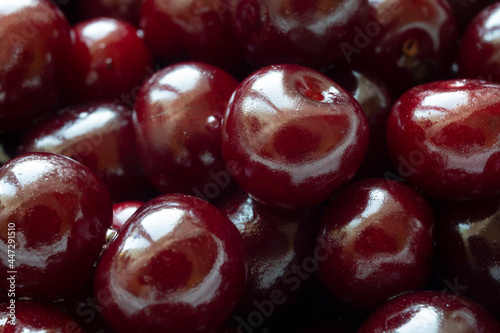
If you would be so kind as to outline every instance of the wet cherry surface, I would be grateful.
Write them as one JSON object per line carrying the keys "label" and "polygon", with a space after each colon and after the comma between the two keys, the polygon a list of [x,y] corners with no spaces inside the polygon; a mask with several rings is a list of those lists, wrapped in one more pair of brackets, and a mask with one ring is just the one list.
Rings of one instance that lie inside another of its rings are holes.
{"label": "wet cherry surface", "polygon": [[369,143],[367,151],[362,163],[355,177],[358,178],[381,176],[390,169],[391,164],[387,150],[386,137],[386,125],[389,114],[394,101],[394,97],[392,92],[384,82],[369,74],[355,70],[348,70],[336,68],[325,73],[346,90],[359,102],[367,118],[369,126]]}
{"label": "wet cherry surface", "polygon": [[344,62],[342,48],[338,46],[343,42],[353,40],[355,36],[355,28],[363,26],[369,9],[367,0],[332,0],[322,1],[318,0],[302,1],[276,0],[235,0],[230,3],[236,34],[246,56],[254,65],[261,66],[283,63],[296,63],[317,68],[330,65],[332,61]]}
{"label": "wet cherry surface", "polygon": [[144,202],[138,201],[126,201],[122,202],[116,203],[113,206],[113,218],[112,227],[116,230],[121,230],[121,229],[125,223],[137,210],[140,207],[144,204]]}
{"label": "wet cherry surface", "polygon": [[414,88],[405,93],[393,106],[388,122],[388,146],[391,159],[399,174],[431,197],[446,200],[459,200],[476,199],[492,195],[500,191],[500,137],[499,132],[500,124],[498,120],[500,115],[500,85],[483,81],[467,80],[452,80],[431,83]]}
{"label": "wet cherry surface", "polygon": [[498,82],[500,82],[500,3],[496,3],[481,12],[470,24],[467,28],[462,38],[458,56],[459,74],[463,77],[481,79]]}
{"label": "wet cherry surface", "polygon": [[0,51],[0,132],[13,132],[24,128],[40,116],[50,111],[55,104],[59,96],[60,84],[60,77],[63,72],[68,50],[70,46],[70,26],[60,10],[48,0],[30,0],[28,1],[1,1],[0,6],[0,39],[2,43]]}
{"label": "wet cherry surface", "polygon": [[137,28],[127,22],[109,18],[98,18],[80,22],[72,28],[72,47],[65,78],[65,91],[64,98],[66,103],[73,104],[96,100],[117,101],[125,104],[131,108],[133,107],[133,100],[143,82],[155,71],[152,56]]}
{"label": "wet cherry surface", "polygon": [[446,0],[369,0],[371,10],[367,23],[362,30],[358,30],[357,36],[349,46],[344,45],[346,57],[385,81],[398,94],[415,85],[437,79],[448,70],[456,47],[457,31],[456,23],[452,10]]}
{"label": "wet cherry surface", "polygon": [[500,324],[491,314],[469,299],[449,293],[438,291],[421,291],[400,296],[388,302],[373,313],[357,332],[360,333],[419,332],[451,333],[489,333],[500,332]]}
{"label": "wet cherry surface", "polygon": [[212,200],[227,192],[230,186],[230,176],[222,159],[221,152],[221,121],[232,93],[237,85],[237,81],[224,71],[211,65],[197,62],[187,62],[173,65],[159,71],[147,81],[140,91],[134,111],[134,123],[139,155],[143,170],[150,181],[160,192],[167,193],[176,192],[195,195],[208,200]]}
{"label": "wet cherry surface", "polygon": [[389,298],[406,291],[424,288],[430,276],[432,263],[434,218],[432,210],[425,198],[408,186],[401,183],[385,179],[365,179],[348,186],[335,198],[329,203],[323,216],[318,239],[318,243],[329,255],[319,262],[318,276],[323,285],[337,298],[351,306],[363,309],[374,309]]}
{"label": "wet cherry surface", "polygon": [[104,182],[110,191],[112,199],[116,201],[138,199],[145,199],[152,191],[142,172],[135,147],[135,135],[132,120],[132,111],[122,105],[111,103],[91,103],[82,106],[65,109],[39,123],[27,131],[20,149],[20,153],[31,152],[49,152],[65,155],[85,165],[95,172]]}
{"label": "wet cherry surface", "polygon": [[474,300],[498,316],[500,316],[500,276],[497,271],[500,266],[500,196],[495,196],[490,198],[477,201],[454,203],[440,202],[436,204],[437,214],[436,218],[437,252],[439,267],[445,274],[444,278],[461,286],[461,292],[466,296]]}
{"label": "wet cherry surface", "polygon": [[236,190],[231,193],[218,205],[221,209],[238,228],[243,238],[244,248],[248,269],[246,290],[239,304],[237,312],[247,315],[255,311],[264,311],[269,317],[281,311],[294,303],[310,284],[315,268],[313,253],[319,218],[322,211],[320,207],[298,211],[283,210],[266,206],[254,200],[241,190]]}
{"label": "wet cherry surface", "polygon": [[106,322],[117,332],[215,332],[231,314],[243,292],[245,285],[245,263],[242,240],[238,230],[218,208],[196,197],[178,194],[171,194],[158,197],[144,204],[119,234],[117,238],[103,254],[98,264],[94,282],[95,295]]}
{"label": "wet cherry surface", "polygon": [[3,333],[17,333],[21,332],[38,333],[64,333],[68,332],[75,333],[84,333],[85,331],[71,318],[50,304],[41,303],[33,301],[23,301],[17,300],[14,305],[15,321],[13,325],[9,315],[13,312],[9,309],[10,303],[6,303],[0,304],[0,331]]}
{"label": "wet cherry surface", "polygon": [[144,0],[141,11],[140,25],[144,32],[145,39],[155,55],[165,62],[169,63],[183,59],[196,59],[197,61],[208,62],[228,70],[234,69],[243,62],[242,52],[238,48],[229,17],[229,10],[231,6],[228,0]]}
{"label": "wet cherry surface", "polygon": [[48,299],[56,299],[69,295],[85,285],[92,276],[94,264],[105,241],[106,230],[111,225],[112,215],[112,205],[108,192],[103,184],[90,169],[64,156],[46,153],[31,153],[15,158],[0,168],[0,226],[1,248],[0,285],[2,290],[8,290],[7,272],[12,270],[7,251],[15,244],[15,261],[13,265],[16,272],[16,297],[29,296]]}
{"label": "wet cherry surface", "polygon": [[260,69],[242,82],[235,92],[224,118],[222,151],[224,160],[231,166],[231,173],[239,186],[254,198],[268,205],[285,208],[298,208],[311,206],[323,202],[331,196],[335,190],[344,185],[354,176],[365,154],[368,142],[368,124],[362,109],[358,102],[342,88],[325,76],[311,69],[295,65],[277,65]]}
{"label": "wet cherry surface", "polygon": [[78,1],[78,11],[80,16],[85,19],[89,19],[101,17],[109,17],[127,21],[137,26],[139,25],[139,17],[141,8],[142,0],[115,0],[111,1],[107,0],[86,0],[84,1]]}

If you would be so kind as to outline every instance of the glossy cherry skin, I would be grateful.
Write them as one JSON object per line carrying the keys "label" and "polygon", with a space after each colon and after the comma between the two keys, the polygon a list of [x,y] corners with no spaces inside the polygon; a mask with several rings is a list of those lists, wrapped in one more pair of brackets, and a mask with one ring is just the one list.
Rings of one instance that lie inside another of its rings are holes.
{"label": "glossy cherry skin", "polygon": [[234,92],[223,120],[222,154],[225,161],[231,168],[231,172],[240,187],[258,201],[276,207],[297,209],[315,205],[327,200],[338,188],[344,185],[354,176],[365,154],[368,142],[368,126],[366,118],[360,105],[349,93],[325,76],[311,69],[295,65],[278,65],[262,68],[243,81]]}
{"label": "glossy cherry skin", "polygon": [[356,333],[428,332],[443,333],[491,333],[500,332],[500,324],[488,311],[469,299],[446,292],[436,291],[419,291],[400,296],[390,301],[375,311]]}
{"label": "glossy cherry skin", "polygon": [[196,62],[186,62],[169,66],[157,72],[146,82],[139,93],[134,110],[134,123],[139,155],[143,171],[156,189],[163,193],[175,192],[195,195],[208,200],[213,200],[229,190],[231,180],[221,155],[221,121],[231,95],[238,84],[236,80],[220,68],[207,64]]}
{"label": "glossy cherry skin", "polygon": [[31,0],[29,1],[1,1],[0,6],[0,39],[2,43],[0,55],[0,132],[13,132],[24,128],[40,116],[52,110],[59,96],[60,88],[60,77],[65,69],[64,64],[68,56],[68,51],[70,47],[70,28],[69,24],[60,10],[48,0]]}
{"label": "glossy cherry skin", "polygon": [[295,63],[318,68],[329,65],[333,62],[337,62],[343,59],[342,49],[338,45],[345,41],[352,41],[355,36],[355,28],[363,25],[368,15],[369,6],[367,0],[341,0],[337,1],[329,0],[325,1],[313,0],[308,1],[294,0],[235,0],[232,6],[233,19],[236,33],[248,60],[258,66],[262,66],[280,63]]}
{"label": "glossy cherry skin", "polygon": [[144,204],[133,216],[103,254],[98,264],[94,280],[94,291],[104,318],[111,328],[118,332],[168,332],[175,333],[214,332],[223,325],[234,309],[244,290],[246,273],[242,239],[237,229],[218,208],[196,197],[178,194],[171,194],[158,197]]}
{"label": "glossy cherry skin", "polygon": [[33,152],[47,152],[65,155],[85,165],[95,172],[107,185],[113,200],[118,201],[137,199],[146,199],[151,192],[151,188],[142,172],[140,164],[137,158],[137,151],[135,145],[135,135],[132,120],[132,111],[124,106],[113,103],[92,103],[87,105],[65,109],[54,115],[45,119],[27,131],[20,149],[20,153]]}
{"label": "glossy cherry skin", "polygon": [[367,118],[369,126],[369,143],[367,151],[362,163],[356,175],[356,178],[377,177],[384,175],[390,168],[391,164],[387,150],[386,137],[386,126],[388,117],[392,106],[395,100],[393,93],[385,83],[379,79],[367,73],[356,70],[339,68],[335,68],[325,73],[337,83],[349,92],[360,104]]}
{"label": "glossy cherry skin", "polygon": [[406,291],[424,288],[430,276],[432,262],[434,217],[431,207],[424,197],[407,185],[392,180],[372,178],[356,182],[347,187],[329,203],[323,216],[319,232],[318,243],[329,255],[318,262],[318,277],[327,290],[334,296],[352,307],[363,309],[374,309],[388,299]]}
{"label": "glossy cherry skin", "polygon": [[78,12],[83,19],[89,19],[101,17],[109,17],[122,20],[127,21],[137,26],[139,25],[139,17],[141,8],[142,0],[116,0],[112,1],[106,0],[87,0],[78,2]]}
{"label": "glossy cherry skin", "polygon": [[262,204],[254,200],[247,194],[240,189],[229,194],[218,206],[238,228],[243,238],[246,261],[248,266],[247,283],[245,292],[239,304],[237,311],[245,320],[249,314],[255,311],[265,312],[266,317],[271,317],[296,302],[309,285],[315,270],[314,245],[320,216],[322,211],[320,207],[298,211],[293,211],[274,208]]}
{"label": "glossy cherry skin", "polygon": [[14,304],[15,320],[13,324],[11,314],[10,303],[6,303],[0,304],[0,331],[4,333],[16,333],[20,332],[39,333],[65,333],[69,332],[74,333],[85,333],[85,331],[71,318],[50,304],[46,304],[33,301],[24,301],[16,300]]}
{"label": "glossy cherry skin", "polygon": [[65,101],[68,105],[96,100],[116,101],[126,104],[132,108],[133,102],[131,103],[143,83],[154,71],[154,66],[152,56],[142,37],[142,33],[135,27],[127,22],[110,18],[98,18],[77,23],[72,30],[72,43],[71,56],[65,76]]}
{"label": "glossy cherry skin", "polygon": [[444,279],[461,286],[460,292],[482,305],[500,318],[500,276],[497,271],[500,264],[500,196],[495,196],[483,200],[457,203],[448,203],[440,202],[436,204],[436,222],[437,228],[436,233],[437,255],[439,267],[444,273]]}
{"label": "glossy cherry skin", "polygon": [[458,56],[459,73],[461,77],[481,79],[498,82],[500,82],[500,22],[499,18],[500,14],[500,3],[497,2],[483,10],[468,26],[462,38]]}
{"label": "glossy cherry skin", "polygon": [[144,33],[145,40],[155,55],[165,62],[169,63],[186,59],[210,63],[228,70],[233,69],[243,61],[243,57],[232,29],[229,17],[231,6],[227,0],[143,0],[140,18],[140,26]]}
{"label": "glossy cherry skin", "polygon": [[500,192],[500,139],[498,135],[500,110],[500,85],[476,80],[451,80],[430,83],[411,89],[398,99],[391,111],[388,122],[387,135],[389,152],[393,164],[401,176],[419,188],[428,196],[445,200],[470,200],[493,195]]}
{"label": "glossy cherry skin", "polygon": [[496,2],[496,0],[447,0],[452,8],[457,21],[459,28],[463,31],[476,15],[487,6],[492,4]]}
{"label": "glossy cherry skin", "polygon": [[94,264],[105,241],[106,231],[111,224],[112,216],[112,206],[108,191],[104,185],[91,170],[77,162],[61,155],[46,153],[31,153],[16,157],[0,168],[0,230],[2,258],[0,268],[0,286],[3,291],[9,290],[9,284],[6,278],[13,269],[8,261],[8,244],[15,245],[15,262],[13,266],[16,271],[16,297],[31,297],[47,299],[58,299],[71,294],[84,286],[92,276]]}
{"label": "glossy cherry skin", "polygon": [[138,201],[124,201],[126,202],[115,203],[113,206],[113,221],[111,227],[117,230],[121,230],[121,229],[127,221],[137,210],[139,208],[144,204],[144,202]]}
{"label": "glossy cherry skin", "polygon": [[452,11],[446,0],[369,0],[371,11],[366,25],[358,31],[356,38],[342,46],[347,59],[357,64],[362,68],[373,73],[378,77],[384,79],[395,93],[399,94],[413,86],[439,78],[447,72],[456,48],[457,30],[456,22]]}

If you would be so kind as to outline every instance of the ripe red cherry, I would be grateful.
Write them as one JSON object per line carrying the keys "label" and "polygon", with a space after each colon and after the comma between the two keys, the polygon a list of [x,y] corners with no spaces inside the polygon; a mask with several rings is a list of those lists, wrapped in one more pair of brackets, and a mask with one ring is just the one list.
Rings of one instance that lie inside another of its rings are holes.
{"label": "ripe red cherry", "polygon": [[475,199],[492,195],[500,192],[500,141],[498,134],[500,127],[500,84],[474,80],[452,80],[434,82],[416,87],[405,93],[393,106],[388,122],[387,134],[389,151],[393,164],[401,175],[429,196],[446,200],[460,200]]}
{"label": "ripe red cherry", "polygon": [[343,48],[347,58],[386,81],[394,92],[398,94],[415,85],[434,80],[448,72],[456,46],[457,34],[456,22],[451,8],[446,0],[369,0],[371,11],[366,24],[357,34],[350,44],[344,44]]}
{"label": "ripe red cherry", "polygon": [[8,244],[15,244],[15,263],[8,263],[6,249],[0,266],[1,290],[9,290],[9,284],[6,278],[8,271],[16,270],[16,297],[32,297],[48,299],[58,299],[71,294],[84,286],[91,279],[94,265],[105,241],[106,231],[111,224],[112,214],[112,204],[107,190],[104,185],[91,170],[77,162],[61,155],[46,153],[33,153],[23,155],[11,160],[0,168],[0,241],[4,249],[12,248]]}
{"label": "ripe red cherry", "polygon": [[94,280],[94,290],[103,316],[112,329],[118,332],[170,332],[175,333],[214,332],[223,325],[234,309],[243,292],[245,284],[245,262],[241,237],[237,229],[218,208],[196,197],[178,194],[171,194],[158,197],[144,204],[133,216],[103,254],[98,264]]}
{"label": "ripe red cherry", "polygon": [[337,298],[351,306],[363,309],[374,309],[386,300],[403,292],[422,288],[426,285],[431,272],[434,219],[431,208],[425,198],[408,186],[391,180],[379,179],[364,179],[349,186],[340,192],[339,196],[329,203],[323,216],[318,238],[318,242],[329,255],[319,261],[318,276],[323,285]]}
{"label": "ripe red cherry", "polygon": [[60,332],[84,333],[85,331],[71,318],[50,304],[46,304],[33,301],[24,301],[16,300],[14,311],[15,319],[14,324],[11,320],[10,314],[12,314],[11,309],[9,309],[10,303],[6,303],[0,304],[0,331],[6,333],[27,332],[31,333]]}
{"label": "ripe red cherry", "polygon": [[483,9],[488,6],[496,2],[496,0],[447,0],[452,8],[458,24],[459,28],[463,31],[474,17],[477,14]]}
{"label": "ripe red cherry", "polygon": [[112,103],[92,103],[87,105],[65,109],[37,124],[26,133],[19,153],[34,152],[49,152],[65,155],[85,165],[95,172],[104,182],[110,191],[113,200],[145,199],[152,190],[142,172],[140,164],[137,158],[137,151],[135,147],[135,135],[132,122],[132,111],[121,105]]}
{"label": "ripe red cherry", "polygon": [[436,215],[437,227],[436,233],[437,255],[440,269],[444,272],[444,279],[464,287],[459,290],[466,296],[477,302],[489,310],[495,315],[500,316],[500,277],[498,270],[500,263],[500,196],[496,196],[478,201],[446,203],[442,202],[436,203],[437,217]]}
{"label": "ripe red cherry", "polygon": [[459,73],[461,77],[481,79],[498,82],[500,82],[500,40],[498,36],[500,28],[500,3],[497,2],[483,10],[468,26],[462,38],[458,57]]}
{"label": "ripe red cherry", "polygon": [[357,332],[358,333],[413,332],[458,333],[467,333],[471,332],[484,333],[500,332],[500,323],[486,310],[474,302],[466,298],[449,293],[437,291],[422,291],[402,295],[390,301],[378,309],[371,315]]}
{"label": "ripe red cherry", "polygon": [[295,65],[277,65],[260,69],[242,82],[236,90],[229,104],[223,123],[222,154],[236,181],[243,190],[262,203],[277,207],[288,208],[301,208],[314,205],[325,201],[340,187],[344,185],[354,176],[364,156],[368,142],[368,127],[366,118],[359,103],[341,87],[325,76],[311,69]]}
{"label": "ripe red cherry", "polygon": [[109,18],[98,18],[81,22],[72,28],[73,41],[69,64],[65,77],[65,101],[70,104],[85,102],[95,100],[117,101],[127,104],[131,109],[133,105],[132,100],[142,84],[154,71],[152,56],[144,41],[140,32],[128,22]]}
{"label": "ripe red cherry", "polygon": [[142,0],[115,0],[111,1],[107,0],[86,0],[84,1],[78,1],[78,11],[82,19],[89,19],[101,17],[109,17],[122,20],[127,21],[137,26],[139,25],[139,16],[141,8]]}
{"label": "ripe red cherry", "polygon": [[2,42],[0,54],[0,132],[11,132],[19,130],[27,126],[36,118],[50,111],[55,104],[59,96],[60,84],[60,77],[63,73],[70,46],[70,26],[60,10],[48,0],[28,0],[24,1],[0,1],[0,38]]}
{"label": "ripe red cherry", "polygon": [[239,303],[237,311],[243,321],[255,315],[265,318],[273,316],[294,304],[310,284],[316,264],[313,252],[321,208],[315,208],[298,211],[293,211],[274,208],[264,205],[254,200],[242,191],[238,190],[231,193],[218,205],[221,209],[238,228],[243,238],[246,261],[248,266],[247,283],[244,295]]}
{"label": "ripe red cherry", "polygon": [[155,73],[144,85],[140,91],[134,110],[134,123],[139,155],[143,171],[156,189],[163,193],[183,193],[198,196],[208,200],[214,200],[227,191],[230,185],[230,176],[222,159],[221,152],[221,121],[231,95],[237,85],[237,81],[224,71],[211,65],[197,62],[186,62],[169,66]]}
{"label": "ripe red cherry", "polygon": [[280,63],[295,63],[319,68],[343,59],[342,49],[339,45],[346,41],[352,41],[355,36],[356,27],[363,26],[368,13],[368,5],[367,0],[329,0],[325,1],[315,0],[304,1],[272,0],[237,0],[229,2],[233,16],[234,24],[238,40],[242,46],[246,56],[252,63],[258,66],[262,66]]}
{"label": "ripe red cherry", "polygon": [[143,0],[140,18],[140,25],[144,32],[145,39],[154,54],[165,62],[170,63],[186,58],[192,60],[206,62],[227,69],[235,69],[237,65],[242,63],[243,58],[232,29],[229,18],[229,0],[167,0]]}
{"label": "ripe red cherry", "polygon": [[113,220],[112,227],[116,230],[120,230],[127,221],[137,210],[139,208],[144,204],[144,202],[138,201],[126,201],[124,202],[117,203],[113,205]]}

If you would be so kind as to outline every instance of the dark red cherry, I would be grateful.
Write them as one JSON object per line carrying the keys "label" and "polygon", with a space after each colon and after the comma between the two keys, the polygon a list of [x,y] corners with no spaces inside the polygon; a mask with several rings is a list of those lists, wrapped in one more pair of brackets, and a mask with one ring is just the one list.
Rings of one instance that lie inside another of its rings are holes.
{"label": "dark red cherry", "polygon": [[[6,303],[0,304],[0,331],[4,333],[18,333],[22,332],[37,333],[65,333],[69,332],[74,333],[85,333],[85,331],[71,318],[50,304],[46,304],[33,301],[24,301],[16,300],[15,303]],[[14,316],[15,320],[12,320]]]}
{"label": "dark red cherry", "polygon": [[143,0],[140,18],[140,25],[144,32],[145,40],[155,55],[165,62],[169,63],[185,59],[206,62],[227,69],[233,69],[242,62],[243,58],[232,29],[229,15],[231,6],[227,0]]}
{"label": "dark red cherry", "polygon": [[142,172],[140,164],[137,158],[137,151],[135,147],[135,136],[132,121],[132,111],[121,105],[112,103],[92,103],[86,105],[62,110],[57,114],[46,119],[29,130],[25,135],[20,152],[49,152],[65,155],[83,164],[93,170],[104,182],[110,191],[112,198],[117,201],[146,198],[152,190]]}
{"label": "dark red cherry", "polygon": [[238,190],[231,193],[218,205],[221,209],[238,228],[242,236],[248,269],[246,289],[237,310],[244,321],[251,317],[253,312],[259,312],[267,318],[271,317],[296,302],[309,285],[317,265],[315,255],[322,255],[314,251],[314,246],[321,209],[317,208],[294,211],[279,209],[266,206],[254,200],[242,191]]}
{"label": "dark red cherry", "polygon": [[103,254],[98,264],[94,280],[94,291],[103,316],[108,324],[117,332],[169,332],[176,333],[215,332],[230,316],[243,292],[245,285],[245,263],[242,240],[238,230],[221,211],[214,206],[196,197],[178,194],[171,194],[158,197],[144,204],[133,216]]}
{"label": "dark red cherry", "polygon": [[143,86],[138,96],[134,111],[134,122],[140,161],[144,172],[156,189],[163,193],[176,192],[198,196],[204,199],[213,200],[217,198],[228,190],[231,182],[230,175],[221,157],[221,121],[232,93],[237,85],[237,81],[224,71],[211,65],[197,62],[187,62],[169,66],[155,73]]}
{"label": "dark red cherry", "polygon": [[107,0],[85,0],[83,1],[78,1],[78,12],[83,19],[89,19],[101,17],[109,17],[122,20],[127,21],[137,26],[139,25],[139,17],[141,8],[142,0],[115,0],[111,1]]}
{"label": "dark red cherry", "polygon": [[500,262],[500,196],[496,196],[479,201],[452,203],[439,202],[436,206],[437,213],[436,220],[437,231],[436,233],[437,255],[440,269],[444,272],[444,278],[454,286],[460,286],[459,291],[468,297],[474,300],[489,310],[500,318],[500,276],[499,272]]}
{"label": "dark red cherry", "polygon": [[432,210],[426,199],[407,185],[387,179],[365,179],[350,185],[329,203],[323,216],[317,244],[328,254],[318,262],[318,277],[327,290],[334,296],[352,307],[364,309],[374,309],[388,299],[406,291],[424,288],[430,276],[432,260],[434,219]]}
{"label": "dark red cherry", "polygon": [[500,3],[497,2],[480,12],[468,26],[462,37],[458,57],[459,73],[461,77],[482,79],[491,81],[500,82],[500,40],[498,37],[500,34]]}
{"label": "dark red cherry", "polygon": [[461,200],[476,199],[500,193],[500,140],[497,135],[500,128],[500,84],[474,80],[451,80],[430,83],[411,89],[398,99],[392,109],[388,122],[387,136],[389,152],[393,163],[400,175],[419,188],[427,195],[435,198],[447,200]]}
{"label": "dark red cherry", "polygon": [[138,201],[124,201],[126,202],[115,203],[113,206],[113,218],[112,227],[116,230],[120,230],[127,221],[137,210],[140,207],[144,204],[144,202]]}
{"label": "dark red cherry", "polygon": [[246,56],[254,65],[261,66],[282,63],[296,63],[317,68],[329,65],[333,62],[341,61],[343,57],[341,44],[354,40],[357,27],[363,26],[368,13],[369,6],[367,0],[328,0],[324,1],[316,0],[303,1],[299,0],[236,0],[229,3],[232,9],[235,30]]}
{"label": "dark red cherry", "polygon": [[453,10],[455,16],[460,30],[464,30],[470,22],[481,10],[490,5],[496,2],[498,0],[447,0],[451,6]]}
{"label": "dark red cherry", "polygon": [[368,126],[366,118],[360,105],[349,93],[325,76],[311,69],[295,65],[277,65],[260,69],[242,82],[236,90],[229,104],[223,123],[222,154],[236,181],[243,190],[262,203],[281,208],[301,208],[318,204],[326,200],[339,188],[352,179],[363,159],[368,143]]}
{"label": "dark red cherry", "polygon": [[361,67],[373,73],[378,77],[384,79],[394,91],[399,94],[412,86],[433,80],[442,76],[448,71],[456,48],[457,30],[456,22],[452,11],[446,0],[369,0],[371,9],[369,17],[365,26],[357,29],[357,33],[355,37],[341,46],[348,62],[353,61]]}
{"label": "dark red cherry", "polygon": [[127,105],[132,108],[135,96],[143,83],[154,71],[154,67],[152,57],[142,37],[142,33],[129,23],[124,21],[108,18],[98,18],[81,22],[74,26],[72,30],[72,50],[68,68],[65,77],[65,100],[68,104],[72,104],[96,100],[116,101]]}
{"label": "dark red cherry", "polygon": [[325,73],[337,83],[349,92],[360,104],[367,118],[369,126],[369,143],[367,151],[362,163],[356,175],[356,178],[373,177],[381,176],[390,169],[391,164],[387,150],[386,137],[386,129],[387,119],[394,101],[393,93],[385,83],[377,78],[369,74],[355,70],[347,69],[335,68]]}
{"label": "dark red cherry", "polygon": [[1,1],[0,6],[0,39],[2,43],[0,49],[0,132],[12,132],[22,129],[34,121],[38,117],[50,111],[55,104],[59,96],[60,84],[60,78],[64,71],[70,45],[70,28],[69,24],[60,10],[48,0],[28,0],[24,1]]}
{"label": "dark red cherry", "polygon": [[[0,286],[3,291],[9,290],[8,272],[16,271],[16,297],[31,297],[49,299],[58,299],[71,294],[84,286],[92,277],[94,265],[105,241],[106,230],[111,225],[112,215],[112,204],[107,190],[104,185],[91,170],[77,162],[61,155],[46,153],[33,153],[23,155],[11,160],[0,168],[0,239],[5,256],[0,265]],[[15,250],[15,260],[7,261],[7,249]]]}
{"label": "dark red cherry", "polygon": [[375,311],[356,333],[422,332],[445,333],[491,333],[500,332],[500,324],[488,311],[469,299],[446,292],[434,291],[421,291],[402,295],[390,301]]}

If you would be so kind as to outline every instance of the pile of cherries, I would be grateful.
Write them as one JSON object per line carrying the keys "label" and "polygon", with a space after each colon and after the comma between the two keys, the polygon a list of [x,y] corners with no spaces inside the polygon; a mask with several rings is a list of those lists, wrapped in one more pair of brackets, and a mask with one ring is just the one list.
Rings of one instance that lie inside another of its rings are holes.
{"label": "pile of cherries", "polygon": [[500,1],[481,0],[0,0],[0,319],[0,332],[232,333],[437,332],[500,333]]}

